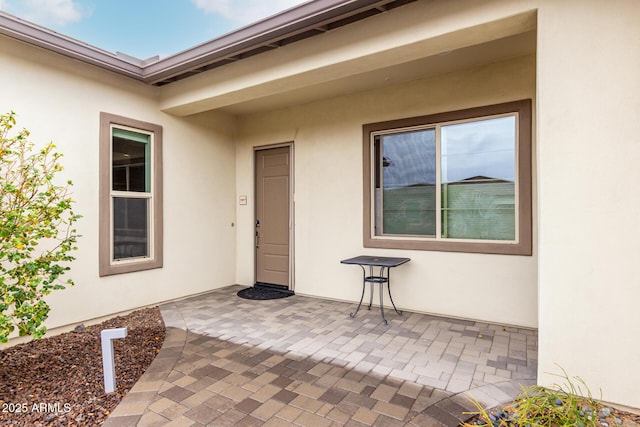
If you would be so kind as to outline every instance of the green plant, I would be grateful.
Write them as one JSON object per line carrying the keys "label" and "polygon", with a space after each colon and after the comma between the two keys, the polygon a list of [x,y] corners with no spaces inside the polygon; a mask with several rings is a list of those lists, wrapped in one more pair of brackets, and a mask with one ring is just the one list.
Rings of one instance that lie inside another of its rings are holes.
{"label": "green plant", "polygon": [[64,169],[58,161],[62,155],[55,151],[55,145],[51,142],[39,151],[29,139],[29,131],[24,129],[14,134],[9,133],[16,124],[15,113],[11,112],[0,116],[0,342],[7,342],[10,334],[17,328],[19,336],[30,335],[40,339],[47,330],[42,324],[47,318],[50,308],[43,298],[54,290],[64,289],[66,284],[73,285],[72,280],[62,281],[61,276],[70,269],[68,263],[75,258],[71,255],[78,237],[73,225],[80,217],[72,212],[73,200],[67,195],[72,184],[70,180],[63,185],[56,184],[56,175]]}
{"label": "green plant", "polygon": [[479,410],[473,413],[477,416],[473,423],[464,423],[463,425],[468,427],[475,426],[496,427],[519,426],[526,427],[549,426],[574,426],[581,427],[596,426],[599,419],[611,417],[611,411],[606,408],[597,400],[593,398],[591,393],[585,382],[579,377],[570,378],[564,369],[560,368],[563,373],[554,375],[563,379],[563,384],[556,384],[549,388],[538,386],[524,387],[513,403],[502,408],[490,412],[483,408],[477,400],[472,397],[470,399]]}

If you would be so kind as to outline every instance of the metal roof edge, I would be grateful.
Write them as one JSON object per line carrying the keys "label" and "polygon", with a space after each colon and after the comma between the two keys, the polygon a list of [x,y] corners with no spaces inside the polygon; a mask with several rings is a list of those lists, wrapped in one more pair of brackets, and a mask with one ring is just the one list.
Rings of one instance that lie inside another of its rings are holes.
{"label": "metal roof edge", "polygon": [[294,7],[194,47],[165,58],[154,57],[143,60],[121,53],[112,53],[4,12],[0,10],[0,35],[4,35],[125,76],[150,84],[163,84],[201,72],[213,67],[224,64],[227,59],[231,61],[263,51],[278,48],[283,40],[289,43],[306,37],[304,33],[316,30],[318,34],[328,30],[328,25],[354,16],[354,21],[367,16],[359,15],[372,10],[377,13],[384,12],[388,4],[401,5],[416,0],[314,0]]}
{"label": "metal roof edge", "polygon": [[61,34],[2,11],[0,11],[0,34],[49,50],[65,56],[98,66],[138,80],[142,80],[142,66],[143,61],[130,57],[125,58],[89,44]]}
{"label": "metal roof edge", "polygon": [[144,79],[149,82],[155,82],[211,62],[227,57],[231,57],[241,51],[262,46],[267,46],[275,40],[318,27],[330,20],[347,16],[375,6],[382,8],[395,0],[317,0],[302,4],[209,41],[165,58],[144,68],[143,73]]}

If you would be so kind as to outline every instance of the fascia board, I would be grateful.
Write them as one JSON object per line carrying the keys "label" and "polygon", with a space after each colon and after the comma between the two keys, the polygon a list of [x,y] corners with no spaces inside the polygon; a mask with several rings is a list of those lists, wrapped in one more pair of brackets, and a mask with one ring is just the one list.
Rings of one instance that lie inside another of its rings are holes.
{"label": "fascia board", "polygon": [[377,8],[384,10],[386,4],[395,0],[314,0],[289,9],[273,16],[161,60],[154,58],[142,60],[125,55],[112,53],[0,11],[0,34],[61,54],[146,83],[153,84],[226,58],[231,58],[253,49],[268,45],[272,42],[316,28],[333,21],[351,16],[368,9]]}
{"label": "fascia board", "polygon": [[12,15],[0,11],[0,34],[70,57],[142,81],[142,69],[140,65],[133,62],[131,57],[127,62],[116,55],[85,43],[20,19]]}
{"label": "fascia board", "polygon": [[227,57],[232,57],[250,49],[264,45],[279,39],[319,27],[337,17],[346,17],[375,6],[382,7],[393,0],[316,0],[288,10],[272,17],[247,26],[208,42],[163,59],[147,66],[143,70],[143,78],[150,83],[157,82]]}

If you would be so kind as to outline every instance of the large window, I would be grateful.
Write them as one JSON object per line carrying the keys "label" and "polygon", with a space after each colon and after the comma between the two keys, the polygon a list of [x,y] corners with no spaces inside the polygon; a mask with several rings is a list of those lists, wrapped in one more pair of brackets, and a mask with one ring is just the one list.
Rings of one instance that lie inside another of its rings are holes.
{"label": "large window", "polygon": [[161,161],[162,139],[162,128],[156,125],[101,112],[100,160],[100,276],[162,267],[162,170]]}
{"label": "large window", "polygon": [[364,125],[365,198],[364,247],[395,248],[531,255],[531,108],[528,100],[402,120]]}

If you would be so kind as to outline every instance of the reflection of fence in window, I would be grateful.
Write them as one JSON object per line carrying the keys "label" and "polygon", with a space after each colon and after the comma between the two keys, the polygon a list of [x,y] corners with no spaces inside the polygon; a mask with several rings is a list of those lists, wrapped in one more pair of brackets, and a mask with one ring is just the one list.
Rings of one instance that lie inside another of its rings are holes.
{"label": "reflection of fence in window", "polygon": [[365,247],[394,248],[531,255],[531,218],[529,214],[531,197],[530,144],[531,104],[529,100],[520,101],[406,119],[368,124],[364,126],[364,151],[370,158],[371,177],[365,181],[365,208],[371,215],[365,215],[364,222],[367,229],[372,225],[373,234],[365,234]]}
{"label": "reflection of fence in window", "polygon": [[442,199],[442,238],[480,239],[487,240],[515,240],[515,183],[499,180],[484,179],[471,182],[460,182],[448,184],[443,184]]}
{"label": "reflection of fence in window", "polygon": [[382,209],[382,229],[384,234],[430,236],[435,236],[436,226],[436,201],[435,186],[431,185],[418,185],[416,186],[402,187],[384,190],[383,194]]}

